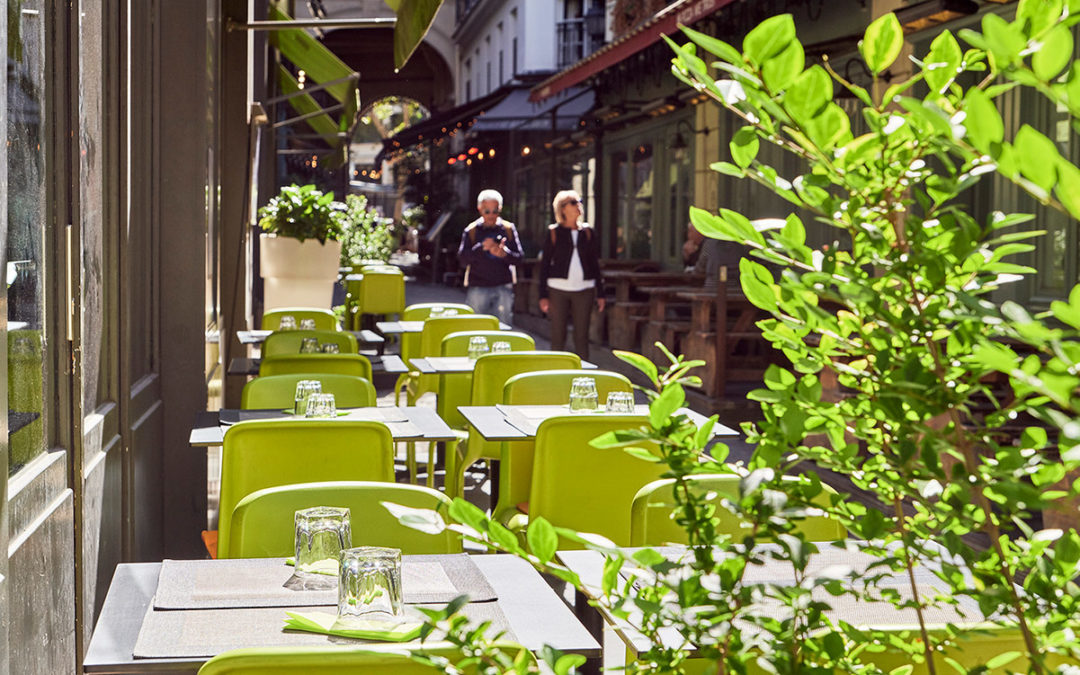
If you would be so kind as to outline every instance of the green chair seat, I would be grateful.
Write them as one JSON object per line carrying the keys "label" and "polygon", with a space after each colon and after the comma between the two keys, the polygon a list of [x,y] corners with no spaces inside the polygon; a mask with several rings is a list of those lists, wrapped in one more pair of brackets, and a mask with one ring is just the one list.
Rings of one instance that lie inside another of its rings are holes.
{"label": "green chair seat", "polygon": [[282,485],[337,480],[394,482],[393,441],[389,429],[379,422],[317,419],[277,419],[240,422],[229,427],[224,435],[219,506],[219,531],[218,550],[230,551],[231,515],[240,500],[255,491]]}
{"label": "green chair seat", "polygon": [[281,316],[291,315],[295,318],[298,327],[303,319],[313,319],[315,323],[315,329],[335,331],[339,329],[336,317],[333,312],[327,309],[304,307],[289,307],[285,308],[277,308],[263,314],[261,329],[275,331],[279,329]]}
{"label": "green chair seat", "polygon": [[386,502],[419,509],[438,509],[449,505],[450,500],[440,492],[419,486],[379,482],[355,481],[338,481],[287,485],[268,488],[254,492],[241,499],[232,512],[229,550],[219,550],[219,558],[283,557],[293,555],[294,545],[293,519],[296,511],[317,506],[345,507],[351,510],[351,529],[353,546],[379,546],[397,548],[406,554],[460,553],[462,549],[460,535],[448,530],[436,535],[424,533],[401,524],[382,503]]}
{"label": "green chair seat", "polygon": [[311,379],[318,380],[322,385],[322,392],[334,394],[336,406],[341,408],[374,406],[378,403],[376,391],[370,380],[362,377],[332,373],[298,373],[258,377],[246,383],[242,392],[241,409],[272,409],[293,407],[297,381]]}
{"label": "green chair seat", "polygon": [[260,365],[260,376],[296,374],[336,373],[361,377],[370,381],[372,377],[372,369],[370,361],[365,356],[357,354],[318,354],[277,355],[263,358]]}

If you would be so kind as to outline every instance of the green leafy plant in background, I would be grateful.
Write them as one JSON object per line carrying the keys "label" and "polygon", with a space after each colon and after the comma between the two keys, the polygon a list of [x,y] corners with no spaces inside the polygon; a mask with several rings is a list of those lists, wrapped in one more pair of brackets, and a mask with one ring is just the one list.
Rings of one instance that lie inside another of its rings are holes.
{"label": "green leafy plant in background", "polygon": [[323,243],[328,240],[340,240],[344,220],[343,213],[334,206],[333,193],[323,193],[311,185],[300,186],[290,185],[281,188],[279,194],[271,199],[269,203],[258,211],[260,228],[266,233],[301,240],[316,239]]}
{"label": "green leafy plant in background", "polygon": [[392,219],[380,217],[377,211],[368,205],[366,197],[362,195],[347,195],[344,216],[345,223],[341,239],[342,245],[342,266],[349,266],[372,260],[388,261],[397,247],[397,240]]}
{"label": "green leafy plant in background", "polygon": [[[995,212],[976,217],[964,203],[965,192],[995,172],[1048,205],[1080,218],[1080,173],[1042,133],[1027,125],[1008,135],[995,101],[1018,86],[1045,96],[1080,122],[1080,62],[1073,62],[1072,28],[1080,19],[1077,0],[1021,0],[1012,21],[987,13],[979,31],[941,32],[908,79],[881,81],[903,50],[903,32],[893,13],[869,25],[859,50],[875,81],[870,91],[847,81],[824,64],[808,67],[790,15],[771,17],[745,36],[741,49],[686,28],[689,45],[675,44],[674,74],[745,121],[730,143],[732,161],[713,164],[716,171],[764,184],[798,209],[784,220],[757,220],[729,210],[690,212],[695,227],[708,236],[738,242],[748,249],[738,277],[747,299],[771,315],[758,326],[792,366],[772,366],[751,398],[762,403],[763,420],[743,427],[756,450],[746,466],[726,461],[723,445],[704,452],[709,433],[677,414],[693,364],[673,356],[665,371],[637,355],[619,354],[646,373],[653,385],[648,424],[599,438],[593,444],[666,464],[677,501],[674,517],[687,533],[688,555],[676,562],[656,550],[629,552],[535,518],[522,540],[474,506],[457,499],[447,513],[469,539],[491,549],[513,553],[580,589],[581,581],[554,558],[561,538],[605,553],[603,582],[595,603],[640,631],[651,647],[627,668],[632,672],[680,672],[693,655],[720,673],[879,672],[898,653],[901,672],[1074,671],[1079,662],[1080,538],[1075,527],[1036,530],[1032,523],[1078,493],[1074,481],[1080,460],[1080,289],[1042,314],[993,300],[991,293],[1034,272],[1010,258],[1033,250],[1032,216]],[[913,630],[901,633],[863,625],[828,608],[853,601],[890,603],[914,615]],[[739,475],[739,496],[713,500],[690,488],[690,477],[703,472]],[[846,526],[852,538],[835,544],[808,541],[798,525],[810,515],[831,517]],[[855,569],[814,570],[813,553],[834,544],[875,562]],[[882,508],[823,492],[817,473],[824,469],[844,476]],[[758,158],[762,143],[772,143],[804,161],[801,174],[785,176]],[[836,241],[820,251],[807,245],[803,216],[832,227]],[[851,117],[833,100],[836,93],[856,97],[869,132],[855,137]],[[983,630],[1013,638],[1005,648],[962,646]],[[928,616],[956,611],[985,624],[933,626]],[[734,515],[744,524],[735,534],[720,532],[720,516]],[[915,582],[919,573],[935,574],[944,594]],[[433,513],[423,527],[447,527]],[[757,571],[768,561],[774,571],[765,578]],[[774,573],[779,561],[791,574]]]}

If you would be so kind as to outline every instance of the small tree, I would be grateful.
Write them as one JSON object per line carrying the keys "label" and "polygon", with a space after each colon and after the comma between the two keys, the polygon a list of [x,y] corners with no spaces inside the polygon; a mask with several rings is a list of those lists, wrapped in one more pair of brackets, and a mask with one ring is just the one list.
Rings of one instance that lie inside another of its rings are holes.
{"label": "small tree", "polygon": [[[720,672],[745,672],[753,663],[771,672],[875,672],[875,653],[888,648],[936,673],[933,655],[947,655],[968,629],[953,625],[931,631],[927,611],[968,599],[986,620],[1020,636],[1021,652],[980,654],[984,666],[1047,672],[1061,662],[1080,662],[1077,617],[1080,538],[1075,529],[1034,531],[1035,515],[1077,491],[1049,489],[1075,470],[1080,459],[1080,288],[1039,317],[1013,303],[995,304],[989,294],[1033,271],[1008,259],[1031,249],[1030,216],[995,212],[979,221],[961,206],[960,196],[995,171],[1042,202],[1080,218],[1080,173],[1043,134],[1026,125],[1008,139],[994,100],[1016,86],[1038,91],[1080,121],[1080,62],[1071,62],[1077,0],[1021,0],[1013,22],[987,13],[980,32],[941,33],[913,76],[874,95],[820,64],[808,67],[790,15],[772,17],[747,34],[741,49],[687,28],[690,45],[675,44],[674,74],[745,121],[730,143],[733,162],[713,164],[715,170],[764,185],[835,230],[837,242],[821,251],[807,246],[804,222],[793,213],[779,226],[727,210],[691,210],[691,221],[705,235],[744,244],[752,255],[740,264],[740,284],[749,301],[772,314],[758,326],[793,367],[771,367],[752,398],[761,402],[764,419],[744,428],[756,449],[748,467],[726,465],[723,445],[705,455],[711,422],[699,430],[678,413],[691,365],[676,357],[664,372],[636,355],[623,354],[653,381],[650,425],[596,439],[598,447],[655,445],[654,459],[667,463],[679,504],[674,517],[687,529],[693,558],[678,566],[651,550],[629,555],[589,542],[607,555],[601,605],[634,624],[653,643],[631,672],[678,672],[692,646]],[[476,542],[520,555],[574,584],[580,580],[552,561],[558,536],[590,541],[537,519],[529,525],[525,546],[474,507],[458,500],[449,513]],[[798,532],[798,521],[822,509],[853,533],[845,544],[879,560],[864,571],[811,573],[808,563],[819,546]],[[859,626],[825,612],[840,596],[890,602],[917,614],[916,640]],[[869,25],[859,50],[876,82],[902,52],[903,30],[891,12]],[[838,472],[886,506],[882,511],[840,497],[824,502],[815,468]],[[687,477],[703,471],[740,473],[740,497],[717,502],[691,490]],[[803,175],[785,176],[757,159],[760,143],[773,143],[806,161]],[[861,101],[869,132],[855,138],[849,116],[833,100],[836,87]],[[792,583],[759,582],[751,572],[766,560],[789,564]],[[746,523],[745,535],[718,536],[716,508],[728,509]],[[950,592],[938,598],[916,583],[916,568],[932,570]],[[838,401],[824,399],[821,374],[833,371],[845,393]],[[686,638],[685,645],[665,646],[660,632],[670,627]],[[883,570],[901,574],[907,589],[880,584]],[[996,373],[1008,374],[1009,391],[994,390],[987,380]],[[965,88],[956,81],[963,73],[977,73],[978,84]]]}
{"label": "small tree", "polygon": [[396,248],[396,239],[393,229],[393,219],[380,217],[375,209],[368,206],[367,199],[364,195],[348,195],[346,198],[343,233],[341,237],[342,245],[342,266],[349,266],[368,260],[388,261]]}

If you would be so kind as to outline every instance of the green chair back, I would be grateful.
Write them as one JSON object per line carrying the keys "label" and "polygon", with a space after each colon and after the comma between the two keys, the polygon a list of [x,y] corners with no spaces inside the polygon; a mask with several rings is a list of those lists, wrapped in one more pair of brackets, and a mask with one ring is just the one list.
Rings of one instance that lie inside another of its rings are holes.
{"label": "green chair back", "polygon": [[372,377],[372,369],[370,361],[365,356],[357,354],[320,354],[303,354],[270,356],[262,359],[259,372],[260,376],[288,374],[310,374],[333,373],[362,377],[370,381]]}
{"label": "green chair back", "polygon": [[[515,375],[506,381],[503,391],[503,403],[515,405],[554,405],[567,403],[572,382],[577,377],[587,376],[595,380],[600,402],[605,401],[608,393],[616,391],[633,392],[631,381],[620,373],[597,370],[552,370]],[[516,505],[529,502],[534,450],[535,445],[533,440],[502,443],[499,473],[499,500],[493,512],[498,520],[506,524],[520,512]]]}
{"label": "green chair back", "polygon": [[354,271],[363,274],[370,272],[375,272],[393,274],[404,276],[404,274],[401,268],[391,264],[378,262],[376,263],[368,263],[360,266],[358,269],[354,267]]}
{"label": "green chair back", "polygon": [[[441,346],[443,338],[452,333],[464,331],[487,330],[498,330],[499,322],[496,317],[487,315],[468,314],[461,316],[429,318],[425,320],[418,347],[414,353],[405,354],[405,343],[403,342],[403,357],[408,365],[409,358],[441,355]],[[426,392],[438,392],[439,376],[429,374],[419,376],[413,384],[413,394],[410,403],[418,396]]]}
{"label": "green chair back", "polygon": [[293,330],[291,331],[275,331],[268,336],[262,346],[261,353],[263,357],[267,356],[288,354],[295,355],[299,354],[302,340],[306,338],[317,338],[320,344],[337,344],[341,353],[355,354],[359,352],[357,339],[351,333],[343,331],[315,330]]}
{"label": "green chair back", "polygon": [[284,419],[240,422],[229,427],[224,435],[219,506],[219,551],[230,551],[231,515],[241,499],[258,490],[289,484],[338,480],[394,481],[393,442],[390,430],[382,423],[365,421],[310,419]]}
{"label": "green chair back", "polygon": [[404,276],[398,268],[382,268],[372,269],[365,267],[363,273],[363,278],[359,283],[359,291],[358,304],[360,314],[402,314],[405,309],[405,285]]}
{"label": "green chair back", "polygon": [[[458,405],[468,405],[471,394],[472,373],[453,373],[442,375],[438,386],[437,413],[451,428],[464,429],[467,423],[457,410]],[[509,342],[513,351],[528,351],[535,350],[535,340],[527,333],[512,331],[485,330],[483,331],[465,331],[453,333],[443,338],[441,349],[441,356],[467,356],[470,339],[477,336],[485,337],[490,345],[498,341]]]}
{"label": "green chair back", "polygon": [[312,374],[306,373],[298,373],[258,377],[246,383],[242,392],[241,409],[269,409],[290,408],[294,406],[296,385],[301,380],[313,379],[321,382],[323,393],[334,393],[336,406],[342,408],[375,406],[377,402],[376,391],[370,380],[361,377],[331,373]]}
{"label": "green chair back", "polygon": [[[457,303],[419,303],[408,306],[402,314],[401,321],[414,321],[427,320],[433,308],[440,307],[447,309],[455,309],[459,315],[466,315],[473,314],[474,310],[468,305]],[[420,333],[408,333],[401,336],[400,355],[407,365],[408,359],[419,355],[420,343]]]}
{"label": "green chair back", "polygon": [[[529,519],[543,517],[554,525],[578,531],[599,534],[622,546],[630,545],[630,515],[633,498],[643,486],[661,477],[668,467],[665,463],[650,462],[627,453],[621,448],[595,448],[589,444],[591,440],[609,431],[637,428],[649,424],[645,416],[569,415],[544,420],[537,431],[529,505]],[[565,540],[560,543],[560,548],[577,548],[577,544]]]}
{"label": "green chair back", "polygon": [[[403,645],[395,643],[376,644],[354,647],[332,646],[244,648],[224,652],[208,660],[198,671],[198,675],[294,675],[299,672],[308,675],[432,675],[445,671],[440,667],[436,668],[413,661],[410,655],[403,650]],[[464,658],[460,650],[450,647],[429,647],[424,648],[426,653],[445,657],[453,663]],[[523,647],[503,642],[498,645],[507,653],[524,652],[519,658],[534,664],[534,658]],[[476,665],[463,666],[459,669],[467,675],[473,675],[480,671]]]}
{"label": "green chair back", "polygon": [[281,316],[291,315],[295,318],[298,326],[303,319],[314,319],[316,330],[328,330],[333,331],[338,330],[337,319],[333,312],[327,309],[303,307],[291,307],[287,308],[278,308],[264,313],[261,324],[262,330],[279,330]]}
{"label": "green chair back", "polygon": [[440,492],[422,486],[366,481],[342,481],[287,485],[263,489],[247,495],[237,504],[232,513],[229,550],[219,550],[219,558],[285,557],[292,555],[294,548],[294,514],[299,510],[319,506],[343,507],[351,510],[351,529],[353,546],[379,546],[399,549],[405,554],[461,553],[462,549],[461,537],[448,529],[438,534],[428,534],[401,524],[382,503],[389,503],[420,509],[445,509],[451,501]]}
{"label": "green chair back", "polygon": [[[631,546],[656,546],[669,543],[689,544],[685,530],[674,521],[673,514],[677,503],[673,489],[676,482],[672,479],[663,479],[643,486],[634,498],[631,508]],[[701,474],[688,477],[688,482],[696,492],[712,494],[710,501],[717,502],[725,498],[738,498],[740,480],[738,476],[726,474]],[[847,537],[846,529],[836,520],[823,516],[813,516],[798,522],[798,528],[810,541],[835,541]],[[719,504],[715,514],[718,520],[717,533],[738,537],[746,532],[743,521]],[[823,506],[829,504],[829,497],[836,494],[833,489],[823,485],[823,490],[818,502]]]}

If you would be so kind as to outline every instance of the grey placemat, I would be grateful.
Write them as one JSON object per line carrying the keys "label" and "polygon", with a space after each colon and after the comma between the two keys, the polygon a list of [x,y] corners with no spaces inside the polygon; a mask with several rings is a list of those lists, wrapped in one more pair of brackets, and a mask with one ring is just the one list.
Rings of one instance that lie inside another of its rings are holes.
{"label": "grey placemat", "polygon": [[[355,645],[371,643],[365,640],[338,637],[283,629],[287,611],[310,611],[311,607],[262,607],[256,608],[178,610],[163,611],[151,608],[145,616],[133,652],[134,658],[192,658],[211,657],[228,650],[247,647]],[[513,641],[517,640],[498,604],[493,602],[467,604],[461,612],[474,622],[492,621],[489,636],[505,630],[505,638]],[[415,647],[419,645],[418,641],[401,644]],[[436,632],[428,641],[442,638]],[[337,611],[335,607],[328,607],[323,611]],[[431,604],[432,609],[442,605]]]}
{"label": "grey placemat", "polygon": [[[336,584],[326,590],[295,590],[286,586],[293,573],[293,568],[284,564],[284,559],[271,559],[198,560],[190,561],[167,560],[163,562],[153,605],[156,609],[169,610],[337,605]],[[473,561],[465,554],[450,555],[408,555],[403,561],[402,579],[403,599],[408,604],[448,602],[459,595],[467,594],[473,602],[483,602],[497,599],[497,595]],[[326,581],[333,585],[335,578],[327,576]]]}

